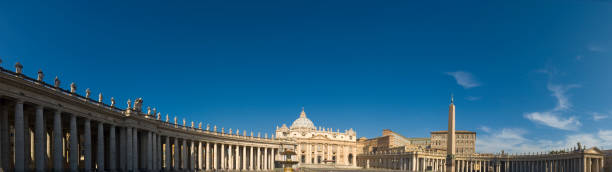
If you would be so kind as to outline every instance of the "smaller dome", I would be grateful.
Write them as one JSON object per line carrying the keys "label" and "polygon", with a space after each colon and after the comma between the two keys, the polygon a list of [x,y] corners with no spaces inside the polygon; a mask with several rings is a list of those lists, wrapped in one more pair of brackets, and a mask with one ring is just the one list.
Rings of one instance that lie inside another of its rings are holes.
{"label": "smaller dome", "polygon": [[306,112],[305,114],[304,110],[303,108],[300,114],[300,117],[293,122],[290,128],[293,129],[305,129],[316,130],[316,128],[311,120],[306,117]]}

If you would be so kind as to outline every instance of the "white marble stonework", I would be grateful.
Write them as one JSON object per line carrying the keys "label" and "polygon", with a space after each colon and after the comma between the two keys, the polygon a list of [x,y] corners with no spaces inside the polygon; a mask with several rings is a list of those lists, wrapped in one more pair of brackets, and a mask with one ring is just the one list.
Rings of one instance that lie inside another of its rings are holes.
{"label": "white marble stonework", "polygon": [[332,128],[315,127],[314,123],[307,117],[303,109],[298,117],[289,128],[284,124],[276,129],[276,135],[278,139],[295,141],[297,144],[297,161],[299,162],[298,166],[305,167],[321,167],[352,168],[356,167],[356,153],[357,149],[356,140],[356,133],[352,128],[340,133],[338,128],[335,132]]}
{"label": "white marble stonework", "polygon": [[44,82],[44,74],[40,70],[36,79],[30,78],[22,73],[23,65],[17,64],[15,72],[0,67],[0,171],[35,171],[39,172],[48,171],[163,171],[246,171],[263,170],[270,171],[278,167],[276,157],[280,157],[279,153],[287,149],[294,150],[297,142],[290,140],[247,135],[245,130],[226,133],[222,130],[217,132],[217,126],[204,128],[194,126],[193,121],[189,127],[184,122],[180,125],[175,118],[174,122],[169,121],[169,116],[161,121],[161,116],[153,107],[153,112],[142,112],[143,98],[129,100],[126,110],[115,106],[115,99],[111,97],[109,104],[104,103],[101,92],[96,100],[90,99],[91,91],[85,91],[85,96],[80,95],[75,83],[70,84],[69,90],[61,87],[59,77],[55,78],[53,85]]}

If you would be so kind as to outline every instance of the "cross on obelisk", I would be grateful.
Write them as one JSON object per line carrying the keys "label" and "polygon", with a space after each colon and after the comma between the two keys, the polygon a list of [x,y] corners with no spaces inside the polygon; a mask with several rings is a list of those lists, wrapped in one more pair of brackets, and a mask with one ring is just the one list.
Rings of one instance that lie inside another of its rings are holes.
{"label": "cross on obelisk", "polygon": [[455,109],[454,102],[452,94],[451,95],[451,102],[449,106],[448,127],[447,149],[446,166],[446,172],[453,172],[455,171],[454,167],[455,165],[454,161],[455,157],[454,158],[456,141],[455,130]]}

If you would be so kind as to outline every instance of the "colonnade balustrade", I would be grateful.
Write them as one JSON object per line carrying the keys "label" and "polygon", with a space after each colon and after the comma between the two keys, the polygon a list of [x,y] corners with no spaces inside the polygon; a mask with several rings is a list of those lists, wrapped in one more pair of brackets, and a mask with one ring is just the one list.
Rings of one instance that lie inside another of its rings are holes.
{"label": "colonnade balustrade", "polygon": [[178,124],[160,120],[160,115],[140,112],[142,99],[135,101],[133,108],[128,101],[128,108],[122,109],[115,107],[114,97],[110,105],[103,103],[101,93],[98,101],[90,100],[88,88],[85,97],[77,94],[75,85],[71,84],[70,91],[60,88],[57,77],[53,86],[44,82],[40,71],[37,80],[23,75],[20,63],[15,73],[0,67],[0,171],[145,171],[180,170],[184,171],[207,170],[270,170],[274,168],[275,155],[286,147],[296,144],[289,141],[257,136],[236,133],[213,130],[194,127],[193,121],[191,127]]}

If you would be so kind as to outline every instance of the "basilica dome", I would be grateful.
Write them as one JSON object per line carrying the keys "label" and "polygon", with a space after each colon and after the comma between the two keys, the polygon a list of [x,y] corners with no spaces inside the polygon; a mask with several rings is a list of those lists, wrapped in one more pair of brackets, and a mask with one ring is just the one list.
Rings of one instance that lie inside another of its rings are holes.
{"label": "basilica dome", "polygon": [[311,120],[306,117],[306,114],[302,108],[302,112],[300,113],[300,117],[293,122],[290,128],[291,129],[309,129],[314,130],[316,129],[315,126]]}

